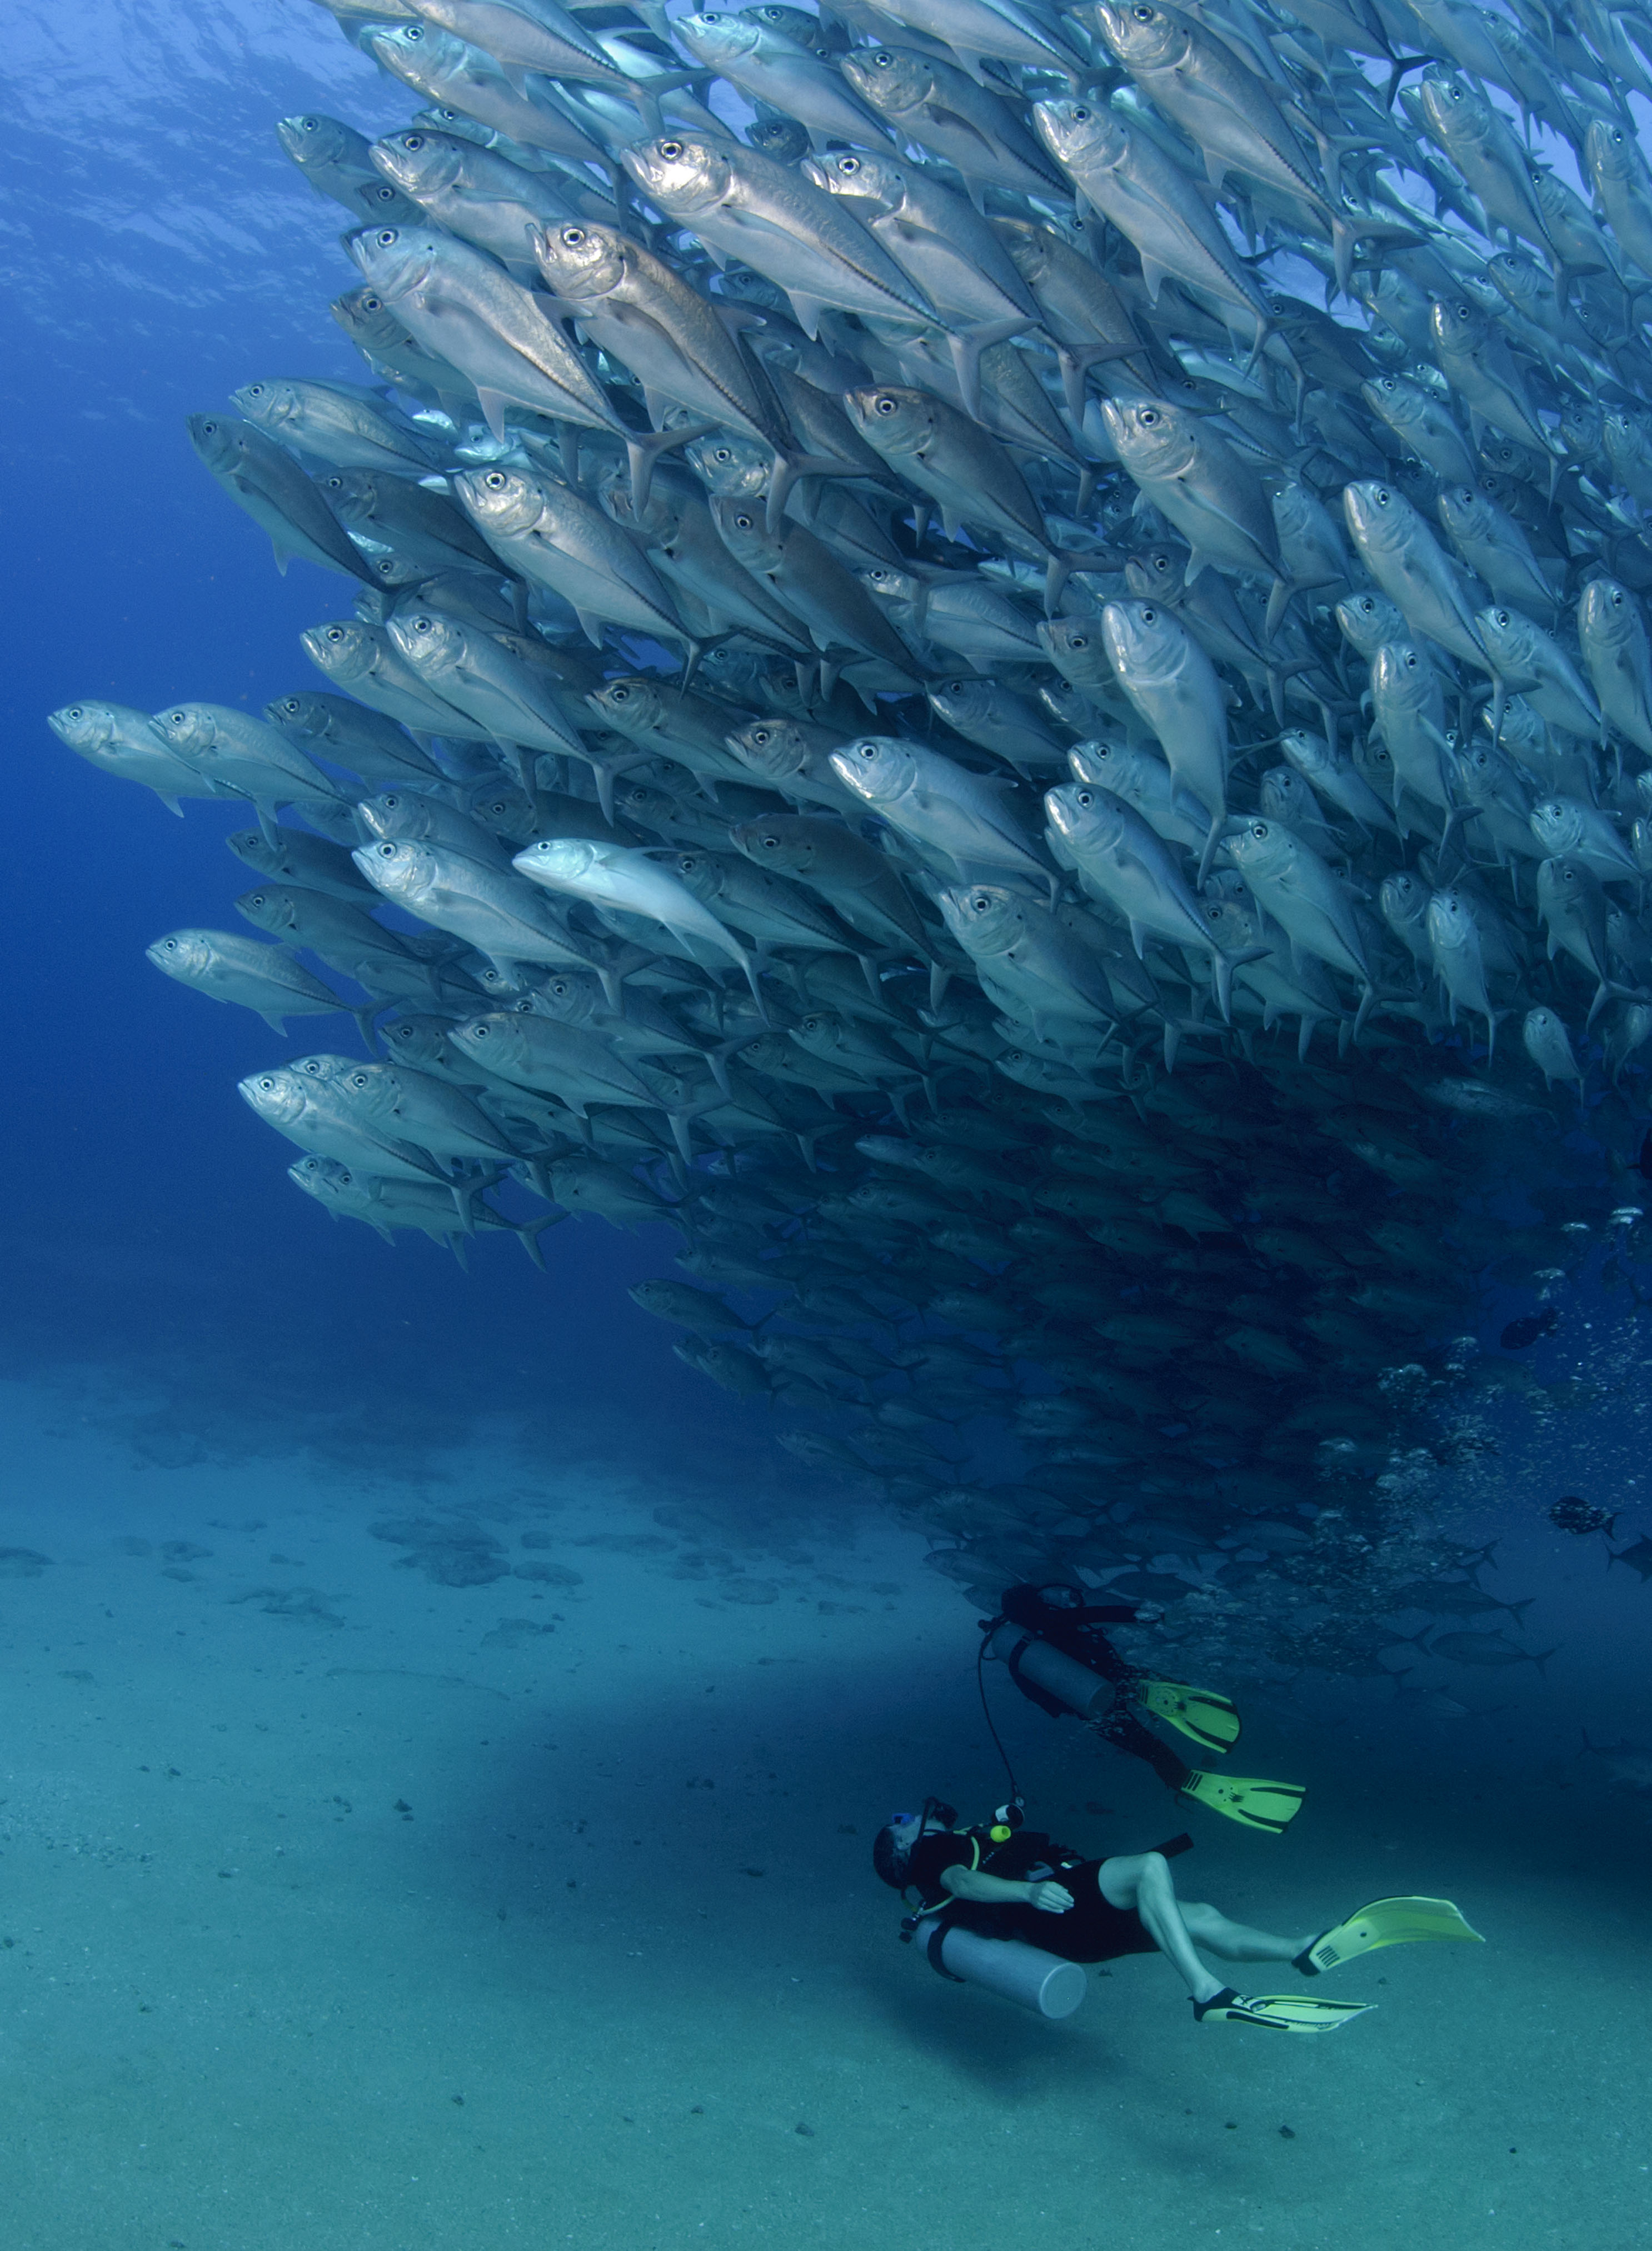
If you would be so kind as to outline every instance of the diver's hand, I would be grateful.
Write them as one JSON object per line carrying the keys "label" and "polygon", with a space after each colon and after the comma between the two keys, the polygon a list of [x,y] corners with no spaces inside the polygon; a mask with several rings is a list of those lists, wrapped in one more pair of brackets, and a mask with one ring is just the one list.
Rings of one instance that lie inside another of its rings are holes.
{"label": "diver's hand", "polygon": [[1069,1912],[1075,1903],[1071,1894],[1060,1883],[1051,1880],[1042,1880],[1028,1883],[1026,1889],[1027,1903],[1039,1910],[1053,1914]]}

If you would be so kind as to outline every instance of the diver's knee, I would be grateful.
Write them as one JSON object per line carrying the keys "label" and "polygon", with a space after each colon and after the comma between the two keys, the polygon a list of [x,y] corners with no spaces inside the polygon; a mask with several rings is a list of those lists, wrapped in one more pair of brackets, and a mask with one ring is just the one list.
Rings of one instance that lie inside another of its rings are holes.
{"label": "diver's knee", "polygon": [[1158,1852],[1150,1852],[1140,1856],[1140,1868],[1137,1881],[1141,1888],[1168,1893],[1172,1887],[1168,1862],[1164,1854]]}

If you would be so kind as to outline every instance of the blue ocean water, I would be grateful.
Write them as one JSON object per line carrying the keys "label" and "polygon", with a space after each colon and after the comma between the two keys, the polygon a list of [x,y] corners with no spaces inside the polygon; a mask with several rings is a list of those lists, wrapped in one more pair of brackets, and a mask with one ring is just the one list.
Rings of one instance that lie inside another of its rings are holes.
{"label": "blue ocean water", "polygon": [[[301,561],[278,577],[263,533],[225,502],[190,452],[183,420],[259,373],[358,376],[361,364],[325,309],[350,272],[335,243],[342,213],[308,188],[274,141],[274,117],[330,104],[369,128],[405,115],[406,103],[308,2],[19,12],[19,58],[4,92],[12,164],[5,457],[13,533],[4,712],[17,751],[11,903],[19,947],[8,1263],[18,1279],[3,1316],[21,1365],[118,1360],[216,1419],[413,1415],[453,1429],[473,1414],[617,1419],[634,1445],[756,1465],[744,1420],[668,1354],[663,1332],[625,1298],[624,1284],[659,1270],[675,1237],[646,1244],[600,1225],[563,1229],[550,1287],[505,1238],[475,1245],[473,1279],[422,1240],[392,1252],[360,1228],[335,1226],[290,1188],[280,1144],[234,1094],[236,1080],[283,1050],[259,1020],[166,984],[142,957],[152,938],[181,925],[237,925],[230,903],[250,879],[218,840],[242,821],[198,803],[176,821],[147,793],[111,785],[52,741],[43,714],[79,695],[153,709],[182,696],[248,708],[314,679],[298,631],[350,608],[343,581]],[[309,1044],[354,1044],[341,1019]]]}
{"label": "blue ocean water", "polygon": [[[0,102],[10,161],[9,344],[0,379],[7,509],[9,1077],[0,1348],[10,1406],[3,1548],[51,1559],[7,1569],[0,1621],[13,1703],[4,1794],[0,2077],[20,2126],[0,2187],[0,2235],[26,2250],[474,2251],[501,2244],[882,2246],[929,2213],[1108,2251],[1256,2236],[1294,2251],[1633,2244],[1645,2227],[1643,1878],[1649,1755],[1642,1587],[1547,1526],[1540,1505],[1573,1489],[1634,1514],[1644,1486],[1644,1358],[1621,1303],[1585,1287],[1536,1365],[1593,1387],[1573,1412],[1487,1411],[1500,1451],[1466,1469],[1448,1503],[1464,1538],[1503,1540],[1496,1592],[1518,1601],[1549,1673],[1471,1680],[1455,1714],[1378,1684],[1271,1683],[1254,1717],[1258,1757],[1311,1781],[1322,1825],[1261,1862],[1240,1837],[1200,1835],[1199,1889],[1255,1920],[1326,1915],[1390,1888],[1460,1896],[1494,1947],[1445,1966],[1394,1955],[1370,2046],[1327,2059],[1190,2050],[1181,2001],[1130,1964],[1092,1998],[1090,2046],[960,1998],[900,1949],[865,1853],[887,1805],[933,1786],[985,1804],[1005,1784],[973,1700],[971,1612],[920,1566],[922,1542],[774,1451],[767,1421],[690,1374],[625,1292],[674,1246],[582,1221],[548,1236],[549,1279],[505,1240],[476,1243],[468,1277],[435,1247],[330,1223],[285,1181],[286,1150],[237,1098],[234,1082],[281,1050],[260,1022],[161,980],[142,948],[172,926],[222,922],[248,878],[219,840],[245,816],[193,804],[182,821],[70,757],[43,716],[74,696],[261,704],[308,676],[296,633],[349,607],[342,581],[296,562],[286,577],[193,460],[182,420],[259,375],[358,373],[324,306],[350,277],[322,205],[279,152],[271,120],[313,106],[386,125],[408,106],[306,0],[16,10]],[[1151,1785],[1071,1747],[994,1687],[1017,1770],[1051,1823],[1104,1821],[1144,1845],[1169,1824]],[[369,1524],[432,1506],[470,1507],[517,1566],[553,1551],[575,1581],[432,1589]]]}

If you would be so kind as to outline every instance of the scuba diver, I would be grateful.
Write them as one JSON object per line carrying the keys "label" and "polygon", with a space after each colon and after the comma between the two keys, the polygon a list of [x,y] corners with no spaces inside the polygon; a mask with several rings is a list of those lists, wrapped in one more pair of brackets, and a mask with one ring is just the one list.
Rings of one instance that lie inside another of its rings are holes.
{"label": "scuba diver", "polygon": [[[1043,1998],[1047,1977],[1030,1987],[1016,1955],[1029,1948],[1068,1964],[1102,1963],[1140,1953],[1162,1952],[1186,1982],[1195,2020],[1234,2022],[1299,2033],[1329,2030],[1374,2005],[1298,1994],[1245,1995],[1227,1984],[1201,1960],[1200,1949],[1226,1963],[1287,1963],[1308,1977],[1387,1944],[1422,1940],[1479,1939],[1450,1901],[1416,1897],[1379,1900],[1319,1934],[1282,1936],[1234,1922],[1213,1905],[1179,1901],[1167,1862],[1192,1842],[1185,1835],[1144,1854],[1087,1858],[1023,1825],[1019,1801],[999,1808],[989,1825],[960,1828],[954,1808],[929,1798],[920,1812],[893,1815],[874,1840],[873,1864],[882,1880],[919,1901],[902,1936],[921,1937],[932,1966],[955,1982],[982,1982],[1048,2015],[1068,2014],[1083,1993],[1054,2007]],[[953,1934],[967,1934],[979,1943],[954,1957]]]}
{"label": "scuba diver", "polygon": [[[1378,1901],[1317,1935],[1279,1936],[1234,1922],[1211,1904],[1179,1901],[1168,1862],[1194,1844],[1185,1833],[1144,1853],[1089,1858],[1026,1828],[1012,1770],[1012,1797],[986,1825],[959,1828],[955,1810],[930,1797],[917,1814],[895,1814],[875,1837],[872,1860],[881,1880],[918,1901],[902,1936],[920,1941],[932,1968],[954,1981],[981,1983],[1049,2018],[1070,2014],[1086,1989],[1081,1964],[1158,1951],[1185,1978],[1197,2022],[1233,2021],[1306,2033],[1331,2028],[1371,2005],[1300,1994],[1247,1996],[1222,1982],[1200,1957],[1201,1949],[1225,1963],[1288,1963],[1307,1978],[1381,1946],[1420,1940],[1479,1939],[1452,1902],[1418,1896]],[[1010,1763],[987,1706],[982,1665],[989,1655],[1005,1663],[1018,1689],[1052,1716],[1077,1716],[1112,1745],[1144,1760],[1178,1795],[1248,1827],[1280,1836],[1304,1799],[1300,1785],[1196,1770],[1141,1723],[1138,1709],[1177,1729],[1211,1756],[1224,1755],[1240,1737],[1240,1714],[1226,1696],[1158,1679],[1120,1655],[1103,1629],[1139,1618],[1137,1608],[1087,1604],[1080,1589],[1057,1584],[1015,1586],[1003,1594],[998,1616],[983,1621],[978,1673],[988,1728],[1008,1770]]]}
{"label": "scuba diver", "polygon": [[1173,1728],[1212,1756],[1225,1755],[1239,1739],[1242,1722],[1234,1704],[1223,1695],[1154,1677],[1121,1655],[1105,1633],[1105,1625],[1136,1623],[1144,1615],[1136,1606],[1086,1604],[1079,1590],[1059,1584],[1013,1586],[1001,1596],[999,1616],[982,1622],[981,1657],[1002,1659],[1020,1692],[1053,1717],[1078,1716],[1112,1746],[1144,1761],[1179,1795],[1243,1825],[1280,1835],[1300,1808],[1306,1791],[1298,1784],[1218,1774],[1191,1767],[1167,1744],[1150,1733],[1137,1715],[1138,1709]]}

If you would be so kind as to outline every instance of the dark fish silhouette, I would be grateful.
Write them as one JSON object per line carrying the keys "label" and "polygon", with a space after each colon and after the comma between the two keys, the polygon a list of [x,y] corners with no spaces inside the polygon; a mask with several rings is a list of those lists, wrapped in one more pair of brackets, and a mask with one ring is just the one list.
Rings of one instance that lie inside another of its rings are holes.
{"label": "dark fish silhouette", "polygon": [[1621,1550],[1612,1551],[1609,1562],[1624,1563],[1635,1571],[1644,1583],[1652,1575],[1652,1538],[1642,1536],[1630,1547]]}
{"label": "dark fish silhouette", "polygon": [[1576,1495],[1567,1495],[1556,1501],[1545,1513],[1551,1522],[1561,1530],[1578,1536],[1600,1532],[1609,1538],[1617,1520],[1617,1513],[1587,1502]]}
{"label": "dark fish silhouette", "polygon": [[1519,1318],[1507,1325],[1502,1332],[1499,1341],[1503,1350],[1517,1351],[1528,1348],[1542,1338],[1553,1333],[1560,1325],[1560,1314],[1551,1306],[1542,1310]]}

